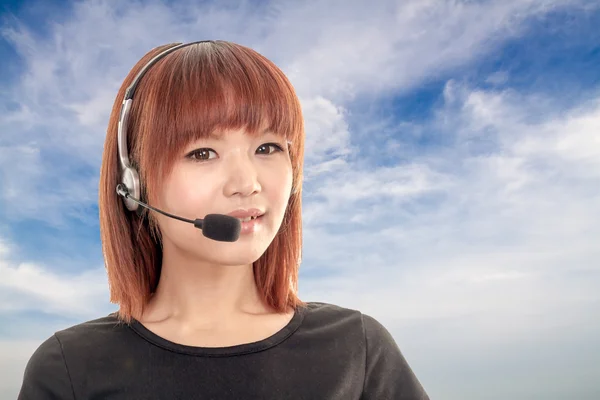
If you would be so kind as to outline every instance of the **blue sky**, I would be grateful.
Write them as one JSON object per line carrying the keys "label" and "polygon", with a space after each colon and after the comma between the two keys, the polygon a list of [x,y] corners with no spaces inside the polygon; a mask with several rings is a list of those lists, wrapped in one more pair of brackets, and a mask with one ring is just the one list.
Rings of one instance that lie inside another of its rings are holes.
{"label": "blue sky", "polygon": [[299,291],[305,300],[326,301],[362,311],[379,319],[389,329],[433,399],[600,399],[600,322],[596,316],[600,305],[600,125],[600,2],[572,0],[435,1],[287,1],[272,2],[141,2],[120,4],[118,11],[109,1],[3,3],[0,9],[0,137],[0,277],[0,398],[14,398],[27,360],[39,343],[58,329],[111,312],[99,238],[97,199],[98,174],[108,114],[122,79],[138,59],[152,47],[169,42],[219,38],[253,47],[278,64],[291,79],[302,101],[307,127],[304,196],[304,254]]}

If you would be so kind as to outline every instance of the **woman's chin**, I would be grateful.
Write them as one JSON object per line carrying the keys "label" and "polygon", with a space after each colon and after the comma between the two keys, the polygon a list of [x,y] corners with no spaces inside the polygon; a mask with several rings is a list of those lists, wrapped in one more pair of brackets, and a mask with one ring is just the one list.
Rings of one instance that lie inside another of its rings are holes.
{"label": "woman's chin", "polygon": [[228,254],[222,253],[213,256],[210,261],[220,265],[229,266],[236,266],[252,264],[259,259],[266,249],[259,249],[255,248],[239,249],[232,250],[232,252]]}

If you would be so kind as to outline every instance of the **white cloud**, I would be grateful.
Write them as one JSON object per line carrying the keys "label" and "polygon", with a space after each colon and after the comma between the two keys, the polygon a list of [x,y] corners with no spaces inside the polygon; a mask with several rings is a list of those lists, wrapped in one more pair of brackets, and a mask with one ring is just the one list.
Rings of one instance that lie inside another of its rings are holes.
{"label": "white cloud", "polygon": [[12,260],[10,252],[11,246],[4,241],[0,241],[0,286],[0,314],[9,312],[28,311],[32,310],[69,317],[91,317],[97,314],[99,309],[108,310],[106,306],[98,308],[107,302],[108,292],[106,273],[104,267],[91,270],[86,270],[77,275],[62,274],[49,267],[25,262],[16,262]]}
{"label": "white cloud", "polygon": [[350,152],[350,133],[348,130],[348,125],[345,119],[345,110],[341,107],[337,107],[330,101],[324,98],[317,96],[318,97],[302,100],[303,114],[306,120],[305,125],[306,134],[305,147],[307,150],[305,156],[305,163],[307,166],[307,176],[310,177],[320,169],[323,162],[330,166],[332,162],[341,162]]}
{"label": "white cloud", "polygon": [[[598,158],[587,156],[597,152],[599,107],[594,101],[557,118],[547,109],[547,121],[528,123],[529,98],[513,96],[504,98],[502,93],[476,92],[481,101],[479,113],[473,114],[468,106],[474,93],[463,87],[462,114],[456,115],[454,106],[439,112],[438,119],[456,119],[451,125],[459,138],[484,135],[491,127],[501,144],[488,156],[464,152],[465,143],[457,142],[451,157],[446,149],[440,151],[446,159],[433,161],[428,168],[452,185],[432,185],[441,194],[438,201],[424,208],[407,202],[403,191],[385,191],[385,185],[393,181],[384,167],[363,174],[372,183],[356,193],[370,200],[369,206],[361,209],[363,221],[372,222],[372,230],[362,229],[358,232],[330,233],[311,220],[306,231],[314,263],[341,270],[343,278],[307,280],[305,290],[311,296],[324,295],[336,302],[360,306],[390,320],[439,320],[471,315],[464,327],[474,335],[489,334],[489,341],[498,341],[498,334],[517,331],[521,334],[547,329],[549,325],[540,325],[530,316],[538,315],[560,324],[568,310],[581,310],[581,316],[591,316],[600,299],[596,289],[600,283],[600,252],[596,243],[600,233],[600,178],[595,167]],[[357,194],[343,191],[344,186],[360,188],[360,182],[346,181],[340,185],[325,185],[319,190],[324,194],[318,211],[331,224],[349,219],[348,211],[359,207],[338,208],[339,203],[356,200]],[[414,204],[427,200],[428,191],[416,191]],[[486,116],[486,130],[473,130],[482,114]],[[435,160],[436,154],[424,154],[423,161]],[[568,152],[560,143],[570,143]],[[438,121],[433,121],[430,126],[439,127]],[[494,110],[483,110],[485,104]]]}
{"label": "white cloud", "polygon": [[[418,86],[422,81],[457,66],[462,65],[496,49],[499,44],[508,38],[515,37],[523,33],[527,26],[524,22],[529,18],[542,18],[549,12],[563,6],[584,5],[582,1],[556,0],[549,1],[525,0],[478,2],[467,2],[424,0],[371,2],[338,0],[330,2],[327,11],[315,6],[315,2],[289,2],[280,13],[268,45],[284,50],[282,58],[288,57],[293,60],[288,72],[299,85],[301,90],[338,100],[352,98],[358,94],[399,92]],[[284,45],[292,34],[305,39],[303,43],[294,42],[295,46]],[[280,28],[286,30],[287,35],[281,35]],[[300,49],[299,54],[292,54]]]}
{"label": "white cloud", "polygon": [[72,153],[64,154],[48,152],[44,144],[44,138],[40,135],[38,140],[31,136],[30,141],[26,142],[4,145],[0,144],[0,205],[5,212],[6,218],[10,221],[16,221],[28,218],[41,221],[46,224],[58,227],[64,224],[65,217],[75,217],[83,223],[95,224],[95,216],[90,215],[87,208],[97,201],[97,189],[98,179],[96,171],[89,170],[88,176],[83,175],[81,166],[75,159],[71,159]]}

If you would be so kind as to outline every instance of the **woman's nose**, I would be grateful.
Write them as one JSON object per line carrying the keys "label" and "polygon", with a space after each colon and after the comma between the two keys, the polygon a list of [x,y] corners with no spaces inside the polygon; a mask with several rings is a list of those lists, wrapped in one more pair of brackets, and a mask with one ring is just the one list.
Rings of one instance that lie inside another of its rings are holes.
{"label": "woman's nose", "polygon": [[248,196],[260,192],[261,186],[259,182],[257,169],[252,160],[245,156],[238,154],[227,159],[226,180],[224,189],[226,197],[235,195]]}

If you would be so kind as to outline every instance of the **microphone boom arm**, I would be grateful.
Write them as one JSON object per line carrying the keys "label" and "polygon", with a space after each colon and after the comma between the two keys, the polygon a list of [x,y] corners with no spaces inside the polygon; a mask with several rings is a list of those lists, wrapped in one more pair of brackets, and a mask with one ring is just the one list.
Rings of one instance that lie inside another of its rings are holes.
{"label": "microphone boom arm", "polygon": [[141,206],[142,206],[166,216],[185,222],[191,223],[197,228],[202,229],[203,221],[202,219],[198,219],[192,220],[177,216],[163,211],[155,208],[149,205],[144,203],[130,195],[126,187],[122,184],[118,184],[116,190],[119,195],[130,199]]}

